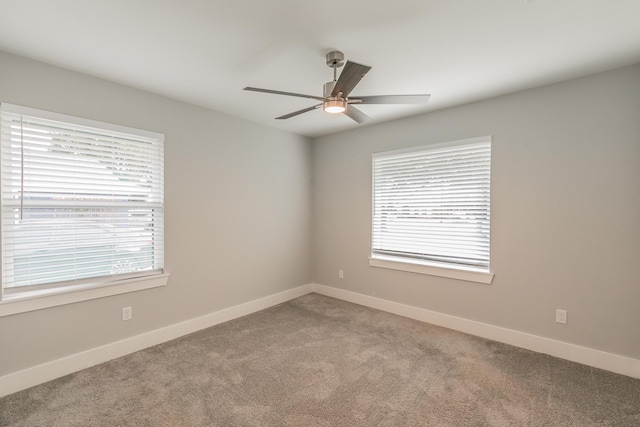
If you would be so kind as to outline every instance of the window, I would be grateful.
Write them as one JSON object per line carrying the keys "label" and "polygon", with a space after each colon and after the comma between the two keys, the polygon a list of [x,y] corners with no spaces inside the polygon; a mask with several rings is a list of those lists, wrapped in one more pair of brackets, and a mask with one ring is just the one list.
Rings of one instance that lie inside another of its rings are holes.
{"label": "window", "polygon": [[492,276],[489,272],[490,252],[490,183],[491,137],[483,137],[430,146],[373,154],[373,205],[371,265],[490,283]]}
{"label": "window", "polygon": [[1,121],[1,160],[2,302],[123,283],[133,279],[163,274],[163,135],[3,103],[0,107]]}

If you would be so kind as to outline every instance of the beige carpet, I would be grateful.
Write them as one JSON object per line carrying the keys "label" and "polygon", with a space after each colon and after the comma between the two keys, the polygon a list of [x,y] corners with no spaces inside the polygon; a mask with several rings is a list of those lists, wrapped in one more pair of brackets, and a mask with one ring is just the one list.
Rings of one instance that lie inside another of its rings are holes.
{"label": "beige carpet", "polygon": [[302,298],[121,358],[0,399],[0,425],[5,426],[582,426],[640,426],[640,381],[411,320],[311,293]]}

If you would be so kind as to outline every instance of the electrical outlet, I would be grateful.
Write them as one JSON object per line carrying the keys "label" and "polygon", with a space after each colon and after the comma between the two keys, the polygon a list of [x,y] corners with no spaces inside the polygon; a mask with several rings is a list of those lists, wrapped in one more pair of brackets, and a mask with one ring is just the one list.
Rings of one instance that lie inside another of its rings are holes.
{"label": "electrical outlet", "polygon": [[132,320],[132,306],[122,307],[122,321]]}
{"label": "electrical outlet", "polygon": [[566,324],[567,322],[567,312],[566,310],[558,309],[556,311],[556,321],[557,323]]}
{"label": "electrical outlet", "polygon": [[341,268],[338,272],[338,278],[343,279],[344,277],[344,272]]}

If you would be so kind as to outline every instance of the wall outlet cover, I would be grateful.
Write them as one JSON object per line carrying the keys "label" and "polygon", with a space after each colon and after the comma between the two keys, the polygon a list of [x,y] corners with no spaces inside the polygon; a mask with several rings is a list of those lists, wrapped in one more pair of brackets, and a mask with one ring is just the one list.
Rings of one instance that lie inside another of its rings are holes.
{"label": "wall outlet cover", "polygon": [[567,322],[567,312],[566,310],[558,309],[556,311],[556,321],[557,323],[566,324]]}

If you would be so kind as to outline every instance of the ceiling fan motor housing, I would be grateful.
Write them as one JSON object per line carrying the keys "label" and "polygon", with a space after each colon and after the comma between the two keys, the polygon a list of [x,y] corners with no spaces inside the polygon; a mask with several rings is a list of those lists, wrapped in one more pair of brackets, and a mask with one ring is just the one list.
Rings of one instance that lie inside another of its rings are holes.
{"label": "ceiling fan motor housing", "polygon": [[331,94],[335,86],[336,82],[334,81],[329,81],[331,82],[326,82],[323,87],[323,95],[326,99],[327,98],[331,97]]}

